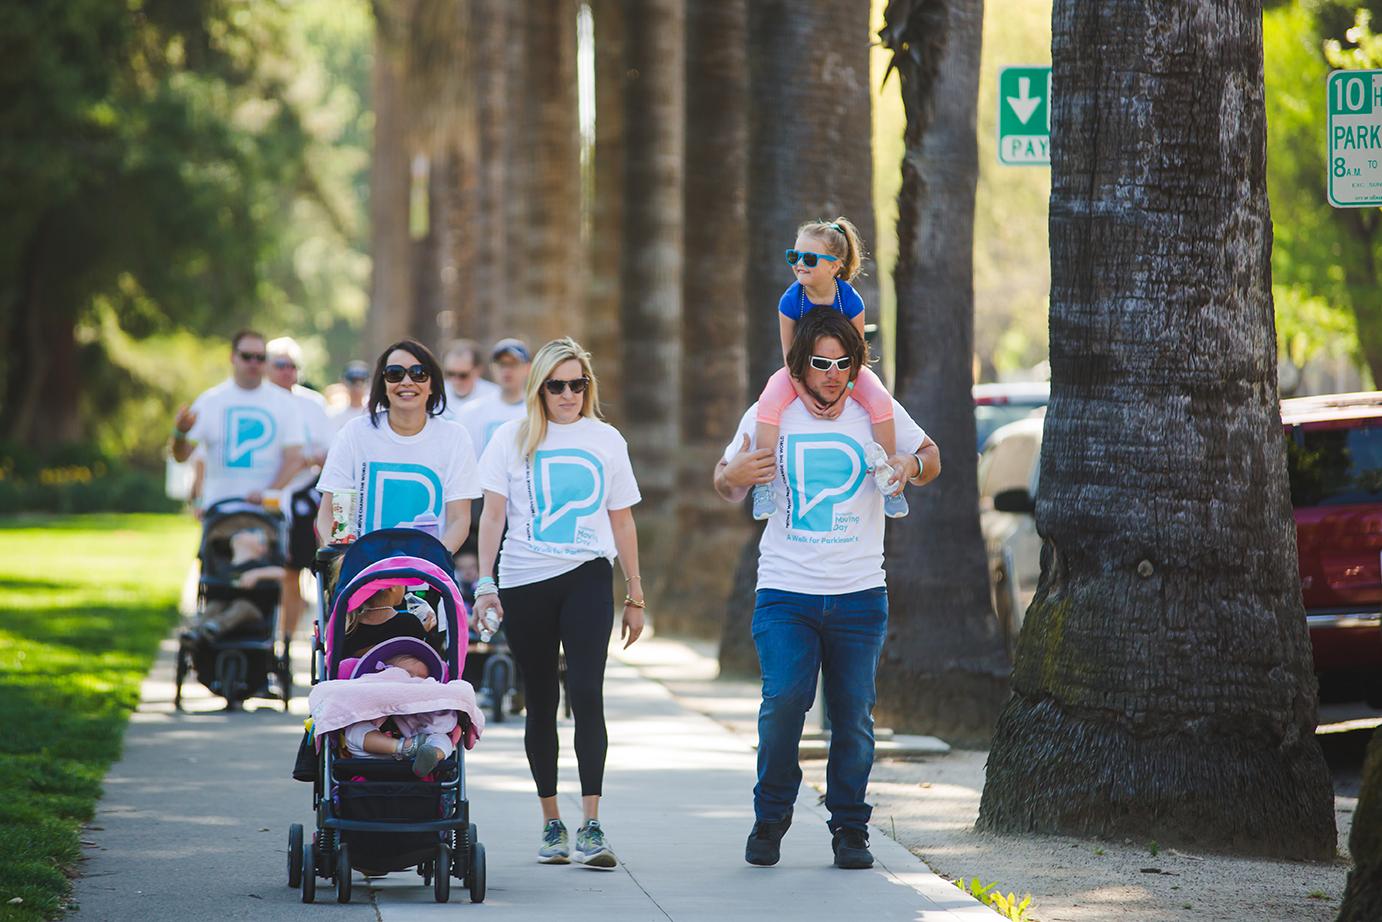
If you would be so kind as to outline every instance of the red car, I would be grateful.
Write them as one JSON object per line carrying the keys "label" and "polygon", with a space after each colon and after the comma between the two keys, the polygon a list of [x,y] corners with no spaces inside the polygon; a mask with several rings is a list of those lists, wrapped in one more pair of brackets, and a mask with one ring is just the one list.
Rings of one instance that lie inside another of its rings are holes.
{"label": "red car", "polygon": [[1288,467],[1296,527],[1302,592],[1322,701],[1365,700],[1375,707],[1382,706],[1382,391],[1289,399],[1281,402],[1283,424],[1288,440]]}

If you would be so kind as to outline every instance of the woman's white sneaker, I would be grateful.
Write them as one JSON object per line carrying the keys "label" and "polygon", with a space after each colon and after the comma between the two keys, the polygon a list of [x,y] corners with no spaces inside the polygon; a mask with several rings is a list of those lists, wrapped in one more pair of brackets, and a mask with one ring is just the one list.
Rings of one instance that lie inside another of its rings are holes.
{"label": "woman's white sneaker", "polygon": [[603,831],[598,820],[590,819],[578,828],[575,851],[572,857],[575,862],[594,869],[611,870],[618,865],[617,859],[605,840]]}

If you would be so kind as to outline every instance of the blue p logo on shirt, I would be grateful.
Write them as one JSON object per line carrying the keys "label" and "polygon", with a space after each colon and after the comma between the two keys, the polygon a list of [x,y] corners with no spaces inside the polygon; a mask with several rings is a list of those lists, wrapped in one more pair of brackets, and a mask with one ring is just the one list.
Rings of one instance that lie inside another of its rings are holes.
{"label": "blue p logo on shirt", "polygon": [[849,500],[856,494],[865,479],[866,464],[862,448],[855,440],[842,435],[824,434],[820,435],[788,435],[786,441],[786,473],[791,502],[790,527],[807,531],[828,533],[833,529],[836,506]]}
{"label": "blue p logo on shirt", "polygon": [[579,449],[536,451],[533,463],[534,487],[536,510],[533,525],[533,540],[555,543],[570,544],[575,542],[577,519],[597,511],[604,499],[604,472],[600,462],[592,453]]}
{"label": "blue p logo on shirt", "polygon": [[252,469],[254,465],[254,454],[258,449],[266,447],[273,442],[276,434],[276,427],[272,415],[261,407],[229,407],[226,411],[223,462],[226,469]]}
{"label": "blue p logo on shirt", "polygon": [[437,522],[441,522],[443,509],[443,492],[440,478],[435,471],[423,465],[406,463],[371,462],[368,466],[364,508],[366,512],[363,530],[367,532],[386,528],[411,526],[419,517],[433,516]]}

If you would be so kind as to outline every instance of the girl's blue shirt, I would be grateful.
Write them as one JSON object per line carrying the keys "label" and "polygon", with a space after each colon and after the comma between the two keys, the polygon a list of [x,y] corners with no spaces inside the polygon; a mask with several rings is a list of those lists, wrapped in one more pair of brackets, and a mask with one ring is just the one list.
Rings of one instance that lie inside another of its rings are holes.
{"label": "girl's blue shirt", "polygon": [[[779,312],[790,319],[800,322],[805,313],[816,307],[827,307],[827,305],[815,305],[805,295],[800,282],[794,282],[783,294],[779,303]],[[847,319],[852,319],[863,311],[865,307],[860,294],[847,282],[836,278],[837,296],[832,307],[841,311]]]}

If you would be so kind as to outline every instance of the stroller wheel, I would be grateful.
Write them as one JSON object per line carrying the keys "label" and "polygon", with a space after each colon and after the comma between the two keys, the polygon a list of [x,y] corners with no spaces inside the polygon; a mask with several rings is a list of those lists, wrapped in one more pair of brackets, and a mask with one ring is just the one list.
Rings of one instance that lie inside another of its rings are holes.
{"label": "stroller wheel", "polygon": [[343,903],[351,902],[352,874],[347,844],[343,843],[338,846],[335,876],[337,903]]}
{"label": "stroller wheel", "polygon": [[437,854],[434,864],[434,875],[433,884],[435,901],[439,903],[449,902],[450,884],[450,850],[445,844],[437,846]]}
{"label": "stroller wheel", "polygon": [[510,681],[509,668],[506,663],[496,660],[491,671],[489,687],[493,704],[492,716],[494,723],[502,723],[505,718],[505,704]]}
{"label": "stroller wheel", "polygon": [[288,862],[288,886],[295,889],[301,885],[303,873],[304,848],[303,850],[304,834],[303,825],[294,823],[289,827]]}
{"label": "stroller wheel", "polygon": [[315,842],[308,842],[303,845],[302,856],[303,874],[301,880],[301,898],[303,903],[312,903],[315,899],[317,875],[317,854]]}
{"label": "stroller wheel", "polygon": [[471,864],[469,886],[470,899],[472,903],[483,903],[486,893],[486,866],[485,849],[483,845],[476,843],[471,858]]}
{"label": "stroller wheel", "polygon": [[173,703],[176,710],[182,710],[182,687],[190,668],[189,654],[184,645],[180,643],[177,655],[176,668],[175,693]]}

